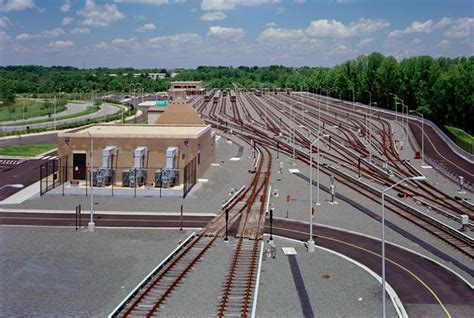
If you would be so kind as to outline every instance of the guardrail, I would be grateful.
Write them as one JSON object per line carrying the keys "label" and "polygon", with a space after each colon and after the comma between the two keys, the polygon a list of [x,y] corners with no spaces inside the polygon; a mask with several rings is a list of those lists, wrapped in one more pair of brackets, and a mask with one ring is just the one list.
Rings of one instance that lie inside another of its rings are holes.
{"label": "guardrail", "polygon": [[140,291],[145,285],[165,267],[196,235],[194,231],[188,238],[184,241],[174,250],[156,267],[134,288],[132,292],[128,294],[124,300],[113,310],[111,314],[109,314],[108,318],[113,318],[118,316],[118,315],[126,306]]}
{"label": "guardrail", "polygon": [[245,185],[244,185],[230,198],[225,202],[222,204],[222,208],[223,210],[229,206],[242,192],[246,187]]}

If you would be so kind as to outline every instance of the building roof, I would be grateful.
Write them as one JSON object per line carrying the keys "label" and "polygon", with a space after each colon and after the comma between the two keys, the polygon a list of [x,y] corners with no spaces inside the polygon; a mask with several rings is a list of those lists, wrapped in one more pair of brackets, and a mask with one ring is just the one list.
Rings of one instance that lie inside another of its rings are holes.
{"label": "building roof", "polygon": [[82,137],[90,138],[90,136],[97,138],[165,138],[169,139],[178,138],[184,138],[193,139],[197,138],[210,129],[210,126],[190,125],[186,126],[172,125],[167,126],[153,125],[105,125],[94,125],[70,132],[59,133],[58,137]]}
{"label": "building roof", "polygon": [[202,81],[173,81],[172,80],[171,85],[176,84],[202,84]]}
{"label": "building roof", "polygon": [[168,105],[162,115],[157,119],[156,124],[165,125],[184,125],[182,126],[191,125],[195,125],[206,126],[205,122],[201,118],[200,114],[190,105],[183,100],[179,99]]}

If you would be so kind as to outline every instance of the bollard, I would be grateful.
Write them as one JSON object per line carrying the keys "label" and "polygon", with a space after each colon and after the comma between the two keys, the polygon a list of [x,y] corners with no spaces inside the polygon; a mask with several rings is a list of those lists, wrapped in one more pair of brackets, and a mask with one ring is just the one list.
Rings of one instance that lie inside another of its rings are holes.
{"label": "bollard", "polygon": [[281,174],[282,174],[283,170],[283,162],[280,162],[279,165],[279,169],[278,173]]}
{"label": "bollard", "polygon": [[276,245],[272,244],[271,247],[271,254],[273,259],[276,259],[277,251]]}
{"label": "bollard", "polygon": [[464,177],[462,176],[457,177],[459,178],[459,193],[465,193],[464,190]]}
{"label": "bollard", "polygon": [[463,232],[465,232],[467,228],[469,223],[469,219],[468,215],[461,215],[461,227],[460,231]]}
{"label": "bollard", "polygon": [[335,204],[336,203],[335,200],[335,185],[333,184],[331,184],[330,187],[331,200],[331,204]]}
{"label": "bollard", "polygon": [[358,179],[361,179],[361,159],[359,156],[358,161]]}
{"label": "bollard", "polygon": [[225,232],[225,238],[224,240],[227,244],[228,240],[228,224],[229,214],[229,210],[227,207],[225,210],[225,219],[226,223]]}

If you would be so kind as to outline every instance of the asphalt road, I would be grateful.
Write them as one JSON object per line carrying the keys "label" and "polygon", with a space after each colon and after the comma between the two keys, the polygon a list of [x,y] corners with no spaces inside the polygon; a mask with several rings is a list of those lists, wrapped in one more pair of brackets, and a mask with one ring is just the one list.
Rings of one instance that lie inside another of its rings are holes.
{"label": "asphalt road", "polygon": [[[29,159],[25,160],[18,164],[9,165],[3,165],[0,161],[0,187],[7,184],[22,184],[26,187],[40,180],[40,165],[48,161],[44,159]],[[14,188],[8,187],[0,190],[0,201],[12,195],[21,190]],[[52,156],[57,156],[57,151],[55,151],[48,154]]]}
{"label": "asphalt road", "polygon": [[57,132],[50,132],[52,133],[48,133],[36,135],[29,135],[17,136],[13,138],[9,137],[5,138],[0,138],[0,146],[19,145],[29,144],[48,143],[53,144],[57,143]]}
{"label": "asphalt road", "polygon": [[[387,243],[386,248],[387,261],[386,265],[387,281],[395,290],[405,307],[409,316],[418,317],[471,317],[474,309],[474,292],[464,281],[447,269],[419,255]],[[371,238],[321,226],[314,226],[316,244],[343,254],[361,263],[381,276],[380,253],[381,245],[379,241]],[[138,215],[114,215],[96,214],[96,226],[133,227],[180,227],[180,216]],[[59,226],[69,226],[74,229],[76,222],[76,214],[60,214],[16,213],[0,212],[0,224]],[[308,225],[302,222],[277,219],[273,221],[273,234],[303,241],[308,241]],[[198,228],[204,226],[213,217],[205,216],[193,216],[185,215],[183,221],[183,227]],[[89,214],[85,211],[82,216],[82,226],[86,226]],[[267,221],[266,232],[270,231]]]}
{"label": "asphalt road", "polygon": [[[66,110],[57,113],[56,116],[59,117],[72,114],[78,113],[84,111],[88,106],[92,106],[92,103],[76,104],[78,103],[68,103],[66,106]],[[47,119],[50,117],[47,115],[43,116],[39,116],[31,118],[26,119],[22,119],[20,118],[16,120],[6,121],[0,122],[0,125],[13,125],[23,123],[25,123],[26,126],[28,122],[45,119]]]}
{"label": "asphalt road", "polygon": [[[115,106],[108,104],[103,104],[100,109],[100,110],[94,113],[78,117],[71,118],[65,119],[60,119],[56,120],[56,126],[64,124],[71,123],[88,119],[100,119],[106,117],[104,116],[115,114],[122,110]],[[7,132],[14,131],[21,131],[25,130],[25,127],[28,126],[32,129],[41,128],[50,128],[54,127],[54,121],[45,122],[41,123],[18,126],[3,126],[2,129]]]}
{"label": "asphalt road", "polygon": [[[437,134],[435,130],[428,125],[424,125],[424,132],[425,136],[424,141],[424,149],[426,156],[434,160],[445,168],[445,169],[458,176],[463,176],[466,183],[474,184],[474,164],[461,157],[451,149],[441,137]],[[422,143],[421,140],[422,134],[422,126],[420,123],[410,120],[409,125],[417,142],[421,147]]]}

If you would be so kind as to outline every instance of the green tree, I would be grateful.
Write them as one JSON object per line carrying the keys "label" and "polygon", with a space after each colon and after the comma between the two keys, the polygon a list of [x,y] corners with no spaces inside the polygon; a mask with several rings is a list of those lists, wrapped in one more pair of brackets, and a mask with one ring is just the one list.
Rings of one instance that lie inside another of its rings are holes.
{"label": "green tree", "polygon": [[100,107],[102,104],[102,99],[98,98],[96,100],[95,98],[94,105],[96,108],[100,108]]}

